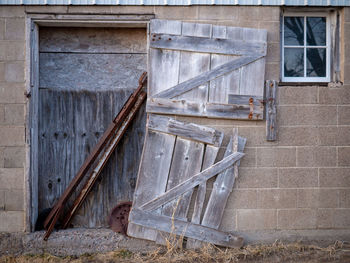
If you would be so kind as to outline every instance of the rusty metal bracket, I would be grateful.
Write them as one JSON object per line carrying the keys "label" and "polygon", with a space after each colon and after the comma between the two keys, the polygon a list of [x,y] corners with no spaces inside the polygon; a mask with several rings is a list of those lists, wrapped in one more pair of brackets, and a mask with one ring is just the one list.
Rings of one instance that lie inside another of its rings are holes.
{"label": "rusty metal bracket", "polygon": [[130,211],[132,206],[132,202],[121,202],[114,208],[113,209],[109,217],[108,222],[109,225],[114,232],[120,233],[127,236],[128,219]]}

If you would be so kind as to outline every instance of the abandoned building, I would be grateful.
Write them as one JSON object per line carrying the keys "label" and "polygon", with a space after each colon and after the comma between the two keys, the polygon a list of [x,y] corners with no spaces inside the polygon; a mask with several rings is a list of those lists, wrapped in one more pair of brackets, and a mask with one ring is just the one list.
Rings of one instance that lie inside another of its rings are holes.
{"label": "abandoned building", "polygon": [[[56,221],[68,228],[109,228],[112,209],[121,203],[132,207],[127,231],[130,237],[162,242],[162,231],[186,235],[189,248],[200,245],[196,239],[224,246],[240,246],[244,242],[305,239],[350,240],[350,0],[213,0],[116,0],[0,0],[0,232],[19,233],[33,233],[40,214],[51,217],[45,226],[55,227]],[[67,198],[62,198],[78,174],[95,176],[91,185],[84,176],[86,193],[74,184]],[[119,120],[114,142],[102,143],[113,120]],[[96,156],[84,165],[97,146],[107,157]],[[170,229],[172,221],[179,229]]]}

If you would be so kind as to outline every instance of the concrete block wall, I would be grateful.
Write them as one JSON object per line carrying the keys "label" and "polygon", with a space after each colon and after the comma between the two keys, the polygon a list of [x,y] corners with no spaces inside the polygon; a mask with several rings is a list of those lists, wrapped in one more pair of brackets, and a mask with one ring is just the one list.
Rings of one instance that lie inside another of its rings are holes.
{"label": "concrete block wall", "polygon": [[[280,86],[278,90],[278,140],[274,142],[266,142],[265,121],[234,121],[179,117],[179,119],[191,121],[211,126],[223,131],[228,135],[232,134],[234,127],[238,127],[239,134],[248,139],[245,151],[246,155],[241,163],[240,174],[228,203],[221,228],[230,231],[310,230],[321,231],[328,229],[350,229],[350,60],[343,59],[343,67],[344,85],[334,88],[323,86]],[[7,32],[8,29],[24,26],[24,11],[42,13],[49,12],[65,13],[108,14],[112,13],[153,14],[158,18],[173,19],[233,26],[264,28],[268,30],[268,49],[265,78],[278,80],[280,68],[279,32],[280,28],[280,7],[199,6],[185,7],[177,7],[93,6],[89,7],[75,6],[19,6],[17,7],[0,7],[0,122],[1,134],[8,134],[0,137],[0,231],[22,231],[24,227],[24,207],[19,204],[23,200],[24,164],[25,133],[24,118],[25,100],[23,95],[25,79],[24,72],[24,49],[25,41],[23,29],[19,29],[14,32]],[[350,12],[348,8],[344,10],[343,28],[344,58],[350,53],[350,19]],[[6,21],[12,24],[7,26]]]}
{"label": "concrete block wall", "polygon": [[24,171],[25,165],[25,98],[24,94],[25,88],[25,17],[24,7],[9,7],[1,6],[0,9],[0,231],[10,232],[23,231],[25,224],[25,208],[24,187],[25,175]]}

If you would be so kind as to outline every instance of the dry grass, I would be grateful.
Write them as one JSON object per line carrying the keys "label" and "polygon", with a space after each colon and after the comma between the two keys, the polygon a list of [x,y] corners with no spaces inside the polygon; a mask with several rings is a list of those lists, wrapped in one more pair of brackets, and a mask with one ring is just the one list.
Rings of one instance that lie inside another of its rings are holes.
{"label": "dry grass", "polygon": [[249,246],[239,249],[224,249],[209,245],[197,250],[186,250],[176,246],[178,240],[174,243],[169,242],[167,247],[163,247],[148,253],[132,253],[127,250],[121,250],[100,254],[85,254],[79,257],[57,257],[49,254],[33,255],[22,255],[17,257],[7,256],[0,257],[0,262],[13,263],[22,263],[26,262],[37,263],[47,262],[58,263],[74,262],[72,263],[105,262],[133,262],[162,263],[166,262],[173,263],[190,263],[201,262],[205,263],[228,262],[309,262],[350,262],[350,244],[346,242],[342,242],[338,241],[334,244],[327,247],[322,247],[298,243],[284,244],[280,242],[276,242],[271,245],[261,245]]}

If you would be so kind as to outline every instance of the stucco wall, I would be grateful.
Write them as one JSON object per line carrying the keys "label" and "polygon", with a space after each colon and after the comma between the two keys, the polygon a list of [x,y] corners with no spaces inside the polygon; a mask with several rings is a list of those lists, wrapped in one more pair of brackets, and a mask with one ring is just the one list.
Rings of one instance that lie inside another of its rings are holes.
{"label": "stucco wall", "polygon": [[[229,200],[222,225],[222,229],[231,231],[262,230],[309,230],[334,229],[350,229],[350,60],[344,59],[343,66],[344,85],[334,88],[322,86],[280,86],[278,92],[278,140],[274,142],[266,142],[265,121],[239,121],[180,118],[212,126],[228,134],[232,134],[233,128],[238,126],[240,135],[248,139],[245,151],[246,155],[241,163],[239,179]],[[25,74],[25,25],[25,12],[90,13],[107,13],[155,14],[157,18],[196,21],[233,26],[264,28],[268,30],[268,49],[266,69],[266,79],[279,79],[280,55],[279,47],[280,7],[234,7],[212,6],[188,7],[83,7],[79,6],[65,7],[40,7],[30,6],[7,7],[1,6],[0,11],[0,204],[0,231],[23,231],[25,227],[25,206],[24,185],[26,173],[25,142],[25,107],[27,100],[24,95],[25,83],[29,78]],[[343,25],[343,57],[350,53],[350,17],[350,8],[344,9]]]}

